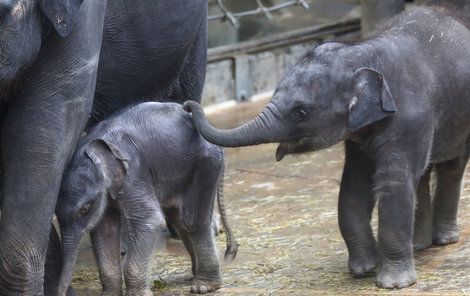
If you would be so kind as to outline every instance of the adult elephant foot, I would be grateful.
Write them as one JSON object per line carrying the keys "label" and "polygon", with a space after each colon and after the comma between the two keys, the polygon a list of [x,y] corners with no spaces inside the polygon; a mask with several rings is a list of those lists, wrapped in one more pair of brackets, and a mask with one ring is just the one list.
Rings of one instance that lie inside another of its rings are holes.
{"label": "adult elephant foot", "polygon": [[393,265],[389,264],[383,265],[377,276],[377,286],[382,288],[389,289],[398,289],[405,288],[412,285],[416,282],[416,272],[414,266],[412,265],[405,268],[401,267],[400,264]]}
{"label": "adult elephant foot", "polygon": [[209,292],[212,292],[219,289],[221,285],[221,281],[219,280],[214,280],[216,281],[211,280],[207,280],[193,279],[191,285],[190,293],[194,293],[201,294],[205,294]]}

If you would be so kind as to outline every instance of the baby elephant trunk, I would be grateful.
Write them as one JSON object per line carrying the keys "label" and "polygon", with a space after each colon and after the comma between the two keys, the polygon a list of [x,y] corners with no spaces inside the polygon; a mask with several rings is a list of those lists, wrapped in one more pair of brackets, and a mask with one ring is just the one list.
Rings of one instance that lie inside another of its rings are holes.
{"label": "baby elephant trunk", "polygon": [[64,259],[63,264],[58,290],[58,296],[65,296],[70,285],[72,280],[74,269],[77,257],[80,240],[82,236],[76,235],[69,235],[67,234],[62,236],[63,252]]}

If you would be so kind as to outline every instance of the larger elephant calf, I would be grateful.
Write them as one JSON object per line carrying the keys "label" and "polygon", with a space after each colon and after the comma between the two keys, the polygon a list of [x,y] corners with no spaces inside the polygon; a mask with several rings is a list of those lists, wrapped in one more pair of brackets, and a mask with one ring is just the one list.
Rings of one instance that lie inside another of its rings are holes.
{"label": "larger elephant calf", "polygon": [[[413,258],[413,226],[415,222],[417,248],[424,248],[434,242],[440,244],[454,243],[458,238],[457,211],[462,177],[469,156],[470,128],[470,33],[468,24],[444,9],[416,7],[392,20],[364,41],[349,43],[327,43],[311,49],[287,74],[279,84],[271,101],[260,115],[247,124],[233,130],[221,131],[209,126],[199,105],[188,102],[185,107],[191,110],[196,127],[207,140],[221,146],[233,147],[278,142],[277,159],[281,159],[287,154],[318,150],[346,140],[346,158],[339,196],[339,217],[340,229],[349,251],[349,269],[354,276],[367,276],[378,266],[377,283],[383,288],[404,288],[417,281]],[[428,190],[429,170],[433,165],[436,170],[437,184],[433,214]],[[371,213],[377,200],[379,217],[378,244],[370,226]],[[414,222],[416,198],[418,199],[417,218]]]}

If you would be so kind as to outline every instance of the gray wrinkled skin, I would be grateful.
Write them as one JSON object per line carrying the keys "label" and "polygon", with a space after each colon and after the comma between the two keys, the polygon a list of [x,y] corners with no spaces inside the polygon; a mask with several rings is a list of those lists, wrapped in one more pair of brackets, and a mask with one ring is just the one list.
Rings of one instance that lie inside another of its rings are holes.
{"label": "gray wrinkled skin", "polygon": [[222,193],[223,163],[223,150],[203,139],[192,126],[190,115],[184,112],[181,105],[173,103],[142,103],[98,124],[81,140],[64,175],[57,205],[56,214],[60,225],[64,249],[64,262],[58,295],[63,295],[70,284],[80,240],[85,232],[91,231],[91,237],[99,268],[104,295],[122,295],[122,286],[120,233],[124,236],[126,255],[122,263],[128,295],[152,295],[148,285],[149,267],[156,240],[165,224],[165,218],[174,228],[191,254],[193,277],[191,292],[206,293],[220,288],[219,262],[213,240],[213,231],[211,225],[215,194],[219,194],[220,209],[228,239],[226,259],[231,260],[235,257],[237,245],[226,221]]}
{"label": "gray wrinkled skin", "polygon": [[[293,67],[279,83],[272,99],[263,112],[249,123],[232,130],[217,130],[208,123],[200,106],[192,102],[185,103],[185,109],[191,111],[196,128],[209,141],[220,146],[235,147],[271,142],[280,143],[276,153],[277,160],[281,160],[285,155],[321,149],[346,140],[346,158],[339,196],[339,221],[341,232],[349,251],[349,268],[353,276],[359,277],[372,274],[377,267],[377,284],[384,288],[403,288],[417,282],[413,259],[413,226],[416,231],[414,239],[416,249],[426,248],[433,242],[437,244],[448,244],[458,241],[457,213],[462,175],[469,156],[470,132],[470,32],[465,22],[453,16],[450,11],[437,8],[414,7],[390,21],[364,41],[349,43],[328,43],[314,47]],[[374,237],[370,225],[371,213],[377,201],[379,220],[378,241]],[[431,204],[429,185],[429,171],[435,167],[437,180],[435,198]],[[417,203],[416,221],[414,218],[416,199]]]}
{"label": "gray wrinkled skin", "polygon": [[169,101],[183,103],[184,98],[200,101],[205,74],[207,39],[207,0],[140,0],[0,0],[0,152],[2,164],[0,174],[4,176],[1,189],[2,217],[0,224],[0,295],[56,295],[62,261],[58,236],[51,224],[64,168],[70,159],[80,134],[86,126],[90,127],[117,111],[143,101]]}

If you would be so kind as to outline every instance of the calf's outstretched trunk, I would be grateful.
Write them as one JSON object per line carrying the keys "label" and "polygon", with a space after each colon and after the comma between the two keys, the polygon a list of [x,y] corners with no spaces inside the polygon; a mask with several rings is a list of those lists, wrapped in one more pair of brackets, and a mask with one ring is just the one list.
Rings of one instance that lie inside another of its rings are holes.
{"label": "calf's outstretched trunk", "polygon": [[193,123],[200,134],[208,141],[214,144],[225,147],[238,147],[255,145],[265,143],[280,142],[284,140],[286,136],[285,129],[281,126],[279,117],[276,113],[276,107],[270,102],[261,113],[249,122],[239,127],[228,130],[221,130],[213,127],[208,121],[201,106],[197,103],[192,101],[187,101],[184,105],[185,110],[192,113]]}

